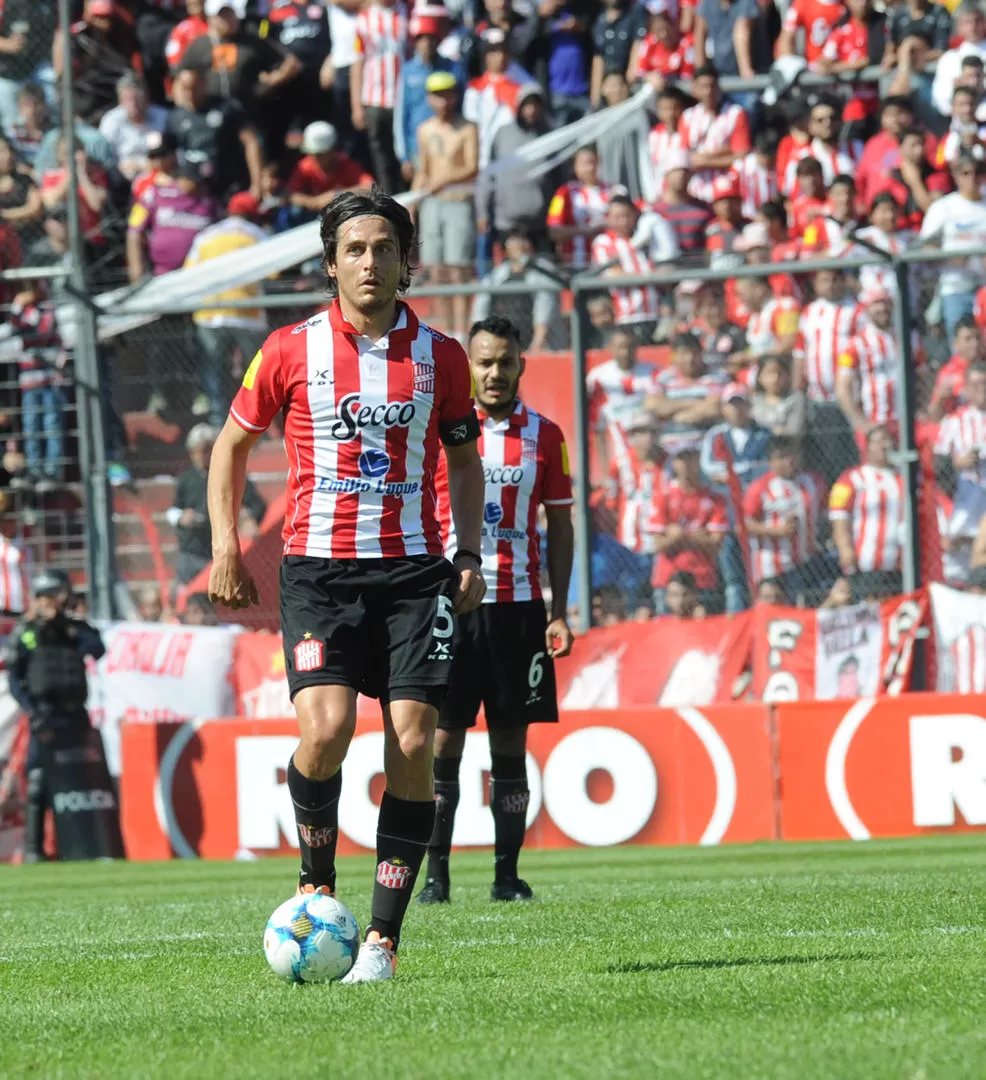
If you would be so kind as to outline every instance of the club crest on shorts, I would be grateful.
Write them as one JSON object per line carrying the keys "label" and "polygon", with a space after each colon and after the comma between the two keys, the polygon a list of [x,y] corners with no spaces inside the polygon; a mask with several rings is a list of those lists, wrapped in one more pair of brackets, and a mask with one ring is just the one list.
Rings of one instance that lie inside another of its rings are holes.
{"label": "club crest on shorts", "polygon": [[409,866],[402,864],[399,859],[392,861],[383,861],[377,864],[376,881],[386,888],[393,889],[401,889],[406,888],[410,885],[411,871]]}
{"label": "club crest on shorts", "polygon": [[322,668],[324,661],[324,643],[318,639],[313,638],[310,634],[306,634],[304,639],[295,646],[293,652],[295,669],[299,672],[310,672]]}

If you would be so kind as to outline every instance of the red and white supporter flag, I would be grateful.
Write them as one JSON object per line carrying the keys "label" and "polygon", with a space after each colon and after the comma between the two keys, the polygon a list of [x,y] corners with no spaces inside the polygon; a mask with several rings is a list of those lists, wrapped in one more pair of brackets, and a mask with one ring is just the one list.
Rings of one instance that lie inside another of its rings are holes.
{"label": "red and white supporter flag", "polygon": [[962,592],[939,584],[931,584],[930,589],[932,618],[934,627],[938,692],[986,693],[986,595]]}

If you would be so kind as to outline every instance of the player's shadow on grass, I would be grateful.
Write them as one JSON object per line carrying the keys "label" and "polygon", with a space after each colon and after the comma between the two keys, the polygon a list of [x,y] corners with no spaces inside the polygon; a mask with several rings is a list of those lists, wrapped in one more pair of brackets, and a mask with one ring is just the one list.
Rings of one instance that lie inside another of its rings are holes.
{"label": "player's shadow on grass", "polygon": [[710,970],[751,966],[779,966],[867,960],[874,958],[867,954],[851,954],[798,955],[774,957],[746,957],[657,961],[634,961],[611,965],[602,970],[608,974],[639,974],[671,971],[681,969],[691,969]]}

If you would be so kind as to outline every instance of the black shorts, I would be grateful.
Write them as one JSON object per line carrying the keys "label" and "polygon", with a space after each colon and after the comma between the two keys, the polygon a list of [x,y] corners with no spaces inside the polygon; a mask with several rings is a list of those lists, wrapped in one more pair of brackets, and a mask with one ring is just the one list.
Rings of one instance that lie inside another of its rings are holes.
{"label": "black shorts", "polygon": [[458,578],[450,563],[440,556],[428,555],[396,558],[336,559],[290,555],[283,557],[280,570],[280,616],[290,697],[306,686],[344,685],[383,702],[404,698],[438,705],[448,683],[453,653],[454,623],[451,611]]}
{"label": "black shorts", "polygon": [[545,636],[547,620],[543,601],[533,600],[523,602],[489,603],[456,619],[455,659],[447,693],[440,710],[439,727],[448,730],[461,730],[475,725],[479,708],[483,704],[487,727],[518,727],[537,722],[556,722],[558,718],[557,693],[553,659],[547,655]]}

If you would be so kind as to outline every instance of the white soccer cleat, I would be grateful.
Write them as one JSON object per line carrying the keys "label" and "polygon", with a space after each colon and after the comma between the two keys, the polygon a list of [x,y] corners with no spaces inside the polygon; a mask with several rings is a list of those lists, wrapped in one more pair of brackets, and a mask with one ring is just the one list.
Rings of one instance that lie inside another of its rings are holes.
{"label": "white soccer cleat", "polygon": [[389,939],[383,938],[375,931],[371,931],[367,938],[360,947],[355,963],[341,982],[345,984],[351,984],[386,981],[393,978],[397,963],[397,958]]}

